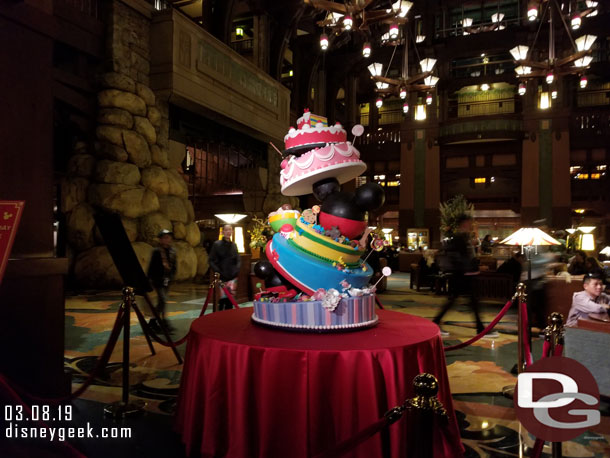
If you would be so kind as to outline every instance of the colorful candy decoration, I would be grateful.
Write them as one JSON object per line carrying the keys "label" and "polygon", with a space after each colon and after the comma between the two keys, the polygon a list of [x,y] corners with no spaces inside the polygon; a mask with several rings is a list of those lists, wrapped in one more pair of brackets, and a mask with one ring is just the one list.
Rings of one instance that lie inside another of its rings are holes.
{"label": "colorful candy decoration", "polygon": [[357,124],[353,126],[352,131],[351,131],[354,136],[352,143],[353,144],[355,143],[356,137],[357,137],[361,136],[364,132],[364,128],[362,125],[358,124]]}
{"label": "colorful candy decoration", "polygon": [[319,205],[313,205],[311,209],[315,217],[315,223],[313,224],[317,224],[317,220],[319,212],[320,214],[320,210],[321,210]]}
{"label": "colorful candy decoration", "polygon": [[290,224],[293,228],[296,227],[296,222],[300,215],[299,210],[293,210],[289,204],[284,204],[284,205],[277,210],[278,211],[271,212],[268,216],[269,223],[275,232],[279,232],[284,224]]}
{"label": "colorful candy decoration", "polygon": [[389,267],[384,267],[382,270],[382,275],[379,279],[373,286],[373,288],[376,288],[377,284],[385,277],[387,277],[391,276],[392,272],[392,269]]}
{"label": "colorful candy decoration", "polygon": [[284,238],[289,239],[290,239],[294,237],[294,228],[291,224],[285,223],[287,224],[282,225],[279,232]]}

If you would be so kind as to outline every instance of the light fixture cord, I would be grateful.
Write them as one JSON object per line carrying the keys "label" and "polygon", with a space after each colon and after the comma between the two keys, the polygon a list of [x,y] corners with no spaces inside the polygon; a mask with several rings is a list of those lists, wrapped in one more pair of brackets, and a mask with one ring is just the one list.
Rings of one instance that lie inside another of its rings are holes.
{"label": "light fixture cord", "polygon": [[[564,17],[561,13],[560,17],[565,28],[572,45],[575,51],[578,51],[577,47],[573,38],[572,37],[570,30]],[[559,11],[559,5],[557,4],[557,0],[554,0],[555,4]]]}
{"label": "light fixture cord", "polygon": [[537,31],[531,48],[528,53],[529,54],[533,52],[536,43],[543,24],[544,24],[544,18],[550,6],[550,2],[547,2],[542,14],[539,26]]}
{"label": "light fixture cord", "polygon": [[392,64],[393,59],[398,45],[397,43],[394,47],[394,49],[389,63],[386,69],[384,77],[387,77],[387,75]]}

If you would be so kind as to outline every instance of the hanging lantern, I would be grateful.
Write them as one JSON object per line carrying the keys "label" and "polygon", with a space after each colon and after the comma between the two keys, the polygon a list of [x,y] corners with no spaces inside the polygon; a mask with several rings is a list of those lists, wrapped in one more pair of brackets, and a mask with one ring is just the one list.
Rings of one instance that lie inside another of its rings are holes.
{"label": "hanging lantern", "polygon": [[554,80],[554,76],[552,72],[549,72],[546,76],[546,83],[548,84],[552,84]]}
{"label": "hanging lantern", "polygon": [[530,21],[535,21],[538,15],[538,8],[535,6],[530,6],[527,13],[528,19]]}
{"label": "hanging lantern", "polygon": [[392,40],[394,40],[398,38],[399,30],[398,25],[396,24],[391,24],[389,31],[389,38]]}
{"label": "hanging lantern", "polygon": [[557,91],[555,90],[554,89],[551,93],[551,97],[552,99],[556,99],[558,95]]}
{"label": "hanging lantern", "polygon": [[586,77],[586,76],[582,75],[580,79],[580,88],[584,89],[585,87],[586,89],[588,81]]}
{"label": "hanging lantern", "polygon": [[383,100],[380,96],[379,98],[377,98],[376,102],[376,106],[377,108],[381,108],[383,104]]}
{"label": "hanging lantern", "polygon": [[571,18],[571,27],[573,30],[577,30],[580,28],[581,24],[581,18],[579,14],[577,14]]}
{"label": "hanging lantern", "polygon": [[588,51],[596,40],[598,36],[592,35],[588,35],[588,34],[580,37],[575,40],[575,42],[578,51]]}
{"label": "hanging lantern", "polygon": [[328,36],[324,33],[320,36],[320,48],[324,51],[328,48],[329,44]]}
{"label": "hanging lantern", "polygon": [[382,72],[383,66],[381,63],[372,63],[367,67],[372,76],[380,76]]}
{"label": "hanging lantern", "polygon": [[353,21],[350,15],[346,15],[343,19],[343,25],[346,31],[347,30],[351,30],[353,23]]}
{"label": "hanging lantern", "polygon": [[371,54],[371,47],[370,43],[366,42],[363,46],[362,53],[365,58],[368,58]]}
{"label": "hanging lantern", "polygon": [[432,96],[429,92],[426,97],[426,103],[427,105],[431,105],[432,103]]}
{"label": "hanging lantern", "polygon": [[522,96],[526,93],[526,85],[523,83],[521,83],[519,84],[518,93],[521,97]]}
{"label": "hanging lantern", "polygon": [[405,102],[403,105],[403,113],[407,114],[409,110],[409,106],[408,102]]}
{"label": "hanging lantern", "polygon": [[401,99],[405,99],[407,95],[407,91],[404,87],[400,89],[399,96]]}

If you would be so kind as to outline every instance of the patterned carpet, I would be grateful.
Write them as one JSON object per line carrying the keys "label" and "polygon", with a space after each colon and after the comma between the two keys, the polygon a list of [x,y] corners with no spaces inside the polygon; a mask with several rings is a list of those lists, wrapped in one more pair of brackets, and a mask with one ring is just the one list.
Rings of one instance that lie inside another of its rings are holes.
{"label": "patterned carpet", "polygon": [[[501,457],[520,456],[518,444],[532,445],[533,440],[516,421],[511,401],[501,395],[502,387],[515,384],[516,378],[509,372],[516,361],[516,312],[512,309],[497,326],[500,336],[495,339],[483,339],[468,347],[447,353],[446,358],[451,387],[467,457]],[[156,355],[151,355],[136,318],[132,316],[131,338],[130,397],[147,401],[146,413],[140,421],[128,420],[146,443],[138,446],[117,441],[111,451],[107,442],[102,449],[89,442],[78,440],[75,444],[89,456],[184,456],[177,435],[168,431],[158,436],[147,431],[170,429],[182,369],[170,349],[155,344]],[[66,297],[66,342],[65,365],[72,371],[75,389],[93,367],[108,339],[121,299],[119,292],[101,292],[97,291]],[[408,287],[408,274],[397,273],[389,278],[387,291],[380,295],[381,302],[390,310],[431,318],[437,313],[446,298],[427,291],[418,293]],[[107,369],[75,404],[81,407],[83,417],[99,411],[102,405],[120,399],[122,376],[122,336],[117,344]],[[193,319],[198,318],[207,290],[206,286],[194,284],[178,284],[172,286],[170,294],[169,317],[176,330],[174,337],[179,338],[186,334]],[[601,424],[563,446],[563,457],[610,457],[610,422],[608,406],[603,405]],[[446,316],[441,327],[450,333],[444,344],[451,345],[467,340],[475,334],[473,318],[468,306],[459,302]],[[497,315],[503,303],[482,303],[481,310],[484,323],[488,323]],[[536,338],[533,345],[534,359],[540,358],[542,341]],[[143,299],[138,297],[138,305],[145,312],[148,308]],[[545,449],[543,456],[550,456],[550,449]],[[182,355],[185,349],[183,344],[179,350]]]}

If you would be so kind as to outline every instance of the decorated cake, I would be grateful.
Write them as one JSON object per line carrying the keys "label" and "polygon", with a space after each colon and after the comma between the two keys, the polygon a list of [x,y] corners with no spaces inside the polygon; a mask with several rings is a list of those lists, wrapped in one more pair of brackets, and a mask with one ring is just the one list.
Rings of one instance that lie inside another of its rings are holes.
{"label": "decorated cake", "polygon": [[[281,192],[287,196],[296,196],[308,194],[313,191],[313,184],[329,178],[336,179],[341,184],[353,179],[362,174],[366,169],[366,165],[361,161],[359,152],[347,139],[346,132],[339,123],[329,127],[326,118],[321,116],[312,114],[306,110],[301,118],[297,122],[298,129],[291,127],[288,134],[284,137],[286,158],[282,161],[280,177]],[[363,127],[358,125],[354,134],[362,135]]]}
{"label": "decorated cake", "polygon": [[[346,138],[346,133],[339,123],[329,128],[326,118],[306,111],[297,122],[298,129],[291,128],[285,139],[285,153],[280,178],[283,194],[289,196],[311,194],[322,203],[299,212],[286,205],[269,214],[269,221],[276,233],[266,246],[267,261],[256,263],[254,273],[265,281],[265,287],[255,295],[253,319],[255,323],[289,330],[322,332],[360,329],[376,324],[374,285],[368,284],[374,272],[366,262],[369,246],[378,249],[378,239],[370,240],[365,213],[383,206],[384,190],[376,183],[365,184],[352,193],[342,192],[339,185],[356,177],[366,170],[366,165],[360,160],[358,151]],[[351,133],[359,137],[363,132],[362,126],[355,126]]]}

